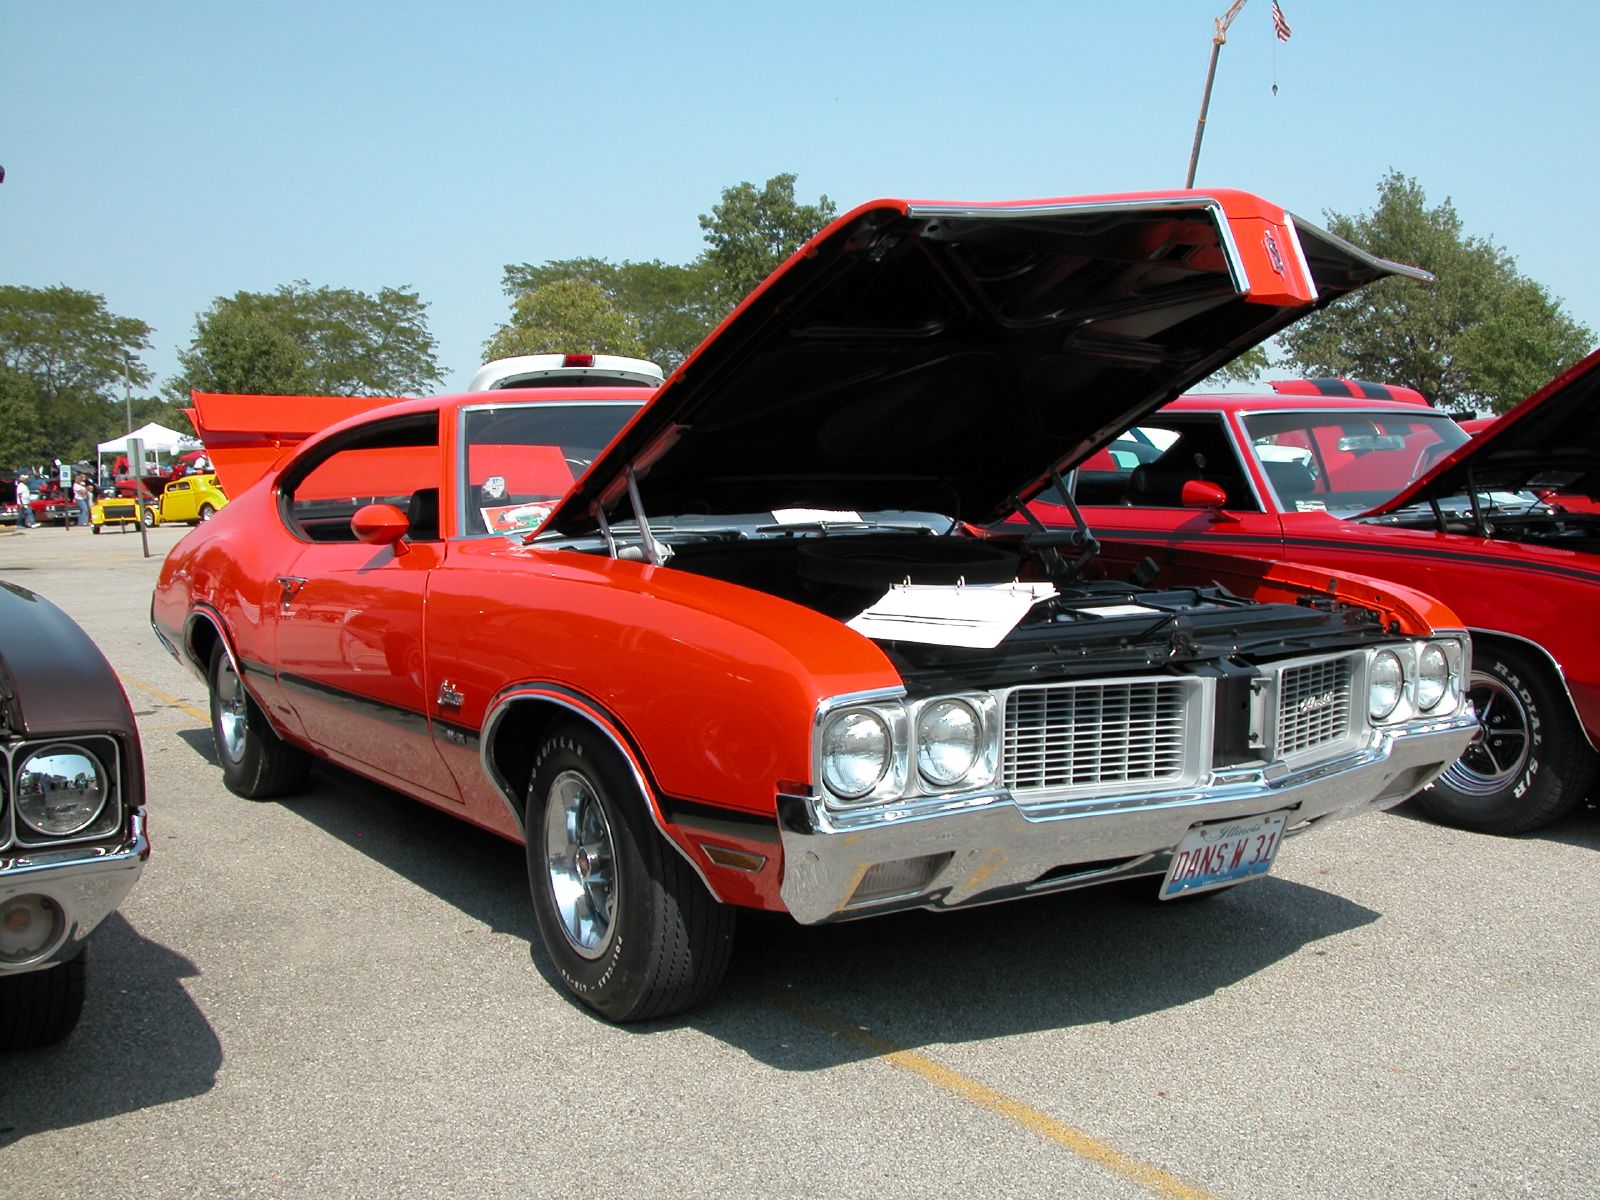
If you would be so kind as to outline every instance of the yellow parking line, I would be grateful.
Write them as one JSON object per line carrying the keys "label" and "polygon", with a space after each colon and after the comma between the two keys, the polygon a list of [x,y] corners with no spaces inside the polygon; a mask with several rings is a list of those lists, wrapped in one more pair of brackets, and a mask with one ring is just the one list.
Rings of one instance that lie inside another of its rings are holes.
{"label": "yellow parking line", "polygon": [[178,709],[194,717],[205,725],[209,725],[211,719],[209,713],[200,710],[181,699],[170,695],[138,679],[125,675],[120,676],[125,683],[133,686],[171,707]]}
{"label": "yellow parking line", "polygon": [[1086,1160],[1153,1193],[1174,1200],[1215,1200],[1213,1194],[1193,1185],[1164,1170],[1122,1152],[1094,1135],[1053,1117],[911,1050],[903,1049],[835,1015],[777,991],[767,990],[767,996],[808,1023],[860,1045],[893,1065],[983,1109],[995,1113]]}

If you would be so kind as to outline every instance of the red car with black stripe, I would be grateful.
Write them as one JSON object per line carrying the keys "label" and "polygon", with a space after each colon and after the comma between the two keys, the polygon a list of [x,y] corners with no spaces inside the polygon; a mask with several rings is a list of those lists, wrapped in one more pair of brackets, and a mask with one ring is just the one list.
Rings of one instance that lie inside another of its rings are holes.
{"label": "red car with black stripe", "polygon": [[[1090,526],[1109,537],[1137,539],[1158,548],[1193,544],[1394,580],[1436,595],[1464,618],[1475,639],[1471,691],[1481,728],[1461,759],[1419,796],[1422,807],[1439,820],[1478,830],[1509,833],[1545,826],[1583,801],[1595,777],[1600,733],[1600,624],[1592,618],[1600,599],[1600,515],[1546,502],[1553,495],[1591,505],[1600,494],[1599,350],[1472,438],[1412,390],[1344,380],[1304,380],[1273,384],[1269,395],[1188,395],[1169,404],[1084,465],[1076,493]],[[1047,523],[1071,521],[1065,509],[1034,506]]]}

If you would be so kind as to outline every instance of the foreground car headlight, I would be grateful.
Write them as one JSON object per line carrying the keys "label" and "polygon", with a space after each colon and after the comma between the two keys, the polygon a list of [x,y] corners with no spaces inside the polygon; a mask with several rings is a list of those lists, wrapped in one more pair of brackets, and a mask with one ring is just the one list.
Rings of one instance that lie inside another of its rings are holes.
{"label": "foreground car headlight", "polygon": [[1404,694],[1405,686],[1405,674],[1401,659],[1393,650],[1383,650],[1374,655],[1370,664],[1368,678],[1368,713],[1372,720],[1382,721],[1394,712]]}
{"label": "foreground car headlight", "polygon": [[64,744],[45,746],[23,759],[18,769],[15,800],[17,816],[34,832],[47,836],[64,836],[79,832],[91,825],[104,809],[110,794],[109,776],[99,760],[80,748]]}
{"label": "foreground car headlight", "polygon": [[886,775],[892,762],[892,740],[888,726],[877,714],[863,709],[854,709],[833,717],[824,728],[821,747],[821,761],[824,780],[829,789],[843,798],[857,799],[870,793]]}
{"label": "foreground car headlight", "polygon": [[960,699],[944,699],[928,704],[922,711],[917,723],[918,768],[924,779],[938,787],[947,787],[961,782],[978,762],[982,730],[978,715],[970,705]]}
{"label": "foreground car headlight", "polygon": [[1428,643],[1422,647],[1418,659],[1418,674],[1415,693],[1417,706],[1423,711],[1432,711],[1450,691],[1451,674],[1449,661],[1444,647],[1437,643]]}

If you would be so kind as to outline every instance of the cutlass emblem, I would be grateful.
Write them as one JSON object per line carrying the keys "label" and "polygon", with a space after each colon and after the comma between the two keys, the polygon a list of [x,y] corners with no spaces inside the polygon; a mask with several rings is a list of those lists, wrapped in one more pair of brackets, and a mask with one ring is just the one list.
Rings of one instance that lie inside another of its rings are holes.
{"label": "cutlass emblem", "polygon": [[1296,706],[1296,712],[1301,713],[1307,713],[1327,708],[1335,704],[1335,692],[1329,691],[1319,694],[1305,696]]}
{"label": "cutlass emblem", "polygon": [[1268,257],[1270,264],[1277,274],[1283,275],[1285,270],[1283,257],[1273,232],[1269,229],[1263,236],[1264,247]]}
{"label": "cutlass emblem", "polygon": [[464,700],[463,694],[456,690],[450,680],[443,680],[440,685],[437,696],[437,706],[444,708],[460,708]]}

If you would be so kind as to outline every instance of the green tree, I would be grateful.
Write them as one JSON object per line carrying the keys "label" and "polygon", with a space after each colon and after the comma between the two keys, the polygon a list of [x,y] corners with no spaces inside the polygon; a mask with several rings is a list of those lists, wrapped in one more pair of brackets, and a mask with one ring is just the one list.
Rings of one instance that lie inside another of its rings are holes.
{"label": "green tree", "polygon": [[444,380],[436,359],[436,341],[427,328],[426,305],[411,288],[382,288],[373,295],[354,290],[312,286],[302,279],[269,293],[240,292],[216,300],[197,319],[191,346],[179,352],[180,373],[166,383],[168,399],[183,402],[191,390],[255,394],[400,395],[427,392]]}
{"label": "green tree", "polygon": [[585,278],[563,278],[544,283],[515,297],[509,324],[502,326],[485,344],[485,354],[490,359],[526,354],[573,352],[600,352],[639,357],[647,352],[636,319],[618,308],[599,284]]}
{"label": "green tree", "polygon": [[707,246],[702,256],[711,273],[716,291],[725,308],[731,309],[838,212],[832,201],[824,194],[815,205],[798,204],[795,198],[795,174],[786,173],[771,177],[759,191],[748,181],[723,189],[721,202],[698,218]]}
{"label": "green tree", "polygon": [[141,388],[150,382],[149,373],[137,359],[137,353],[150,348],[151,326],[138,319],[111,314],[102,295],[58,285],[46,288],[0,285],[0,461],[11,465],[57,457],[74,460],[91,456],[96,443],[123,429],[123,380]]}
{"label": "green tree", "polygon": [[1357,292],[1287,330],[1279,339],[1285,354],[1278,364],[1309,375],[1338,375],[1411,385],[1442,408],[1506,410],[1589,350],[1595,334],[1569,318],[1543,287],[1520,273],[1511,254],[1488,239],[1467,235],[1449,198],[1430,208],[1418,182],[1392,170],[1378,185],[1379,201],[1373,212],[1353,216],[1325,213],[1328,230],[1382,257],[1424,267],[1437,277],[1432,285],[1394,277]]}
{"label": "green tree", "polygon": [[[723,190],[721,203],[699,218],[707,247],[692,263],[678,265],[657,261],[613,263],[602,258],[586,257],[505,266],[503,288],[513,299],[512,319],[488,343],[492,355],[499,344],[526,344],[501,340],[519,325],[516,307],[524,295],[563,280],[586,280],[600,289],[614,311],[627,317],[644,348],[640,353],[669,371],[675,368],[737,302],[836,213],[826,195],[813,205],[799,205],[794,198],[794,175],[776,175],[759,190],[747,181]],[[569,346],[544,345],[547,350],[595,347],[609,329],[577,326],[563,330],[574,340]],[[595,317],[610,320],[604,309],[595,309]]]}

